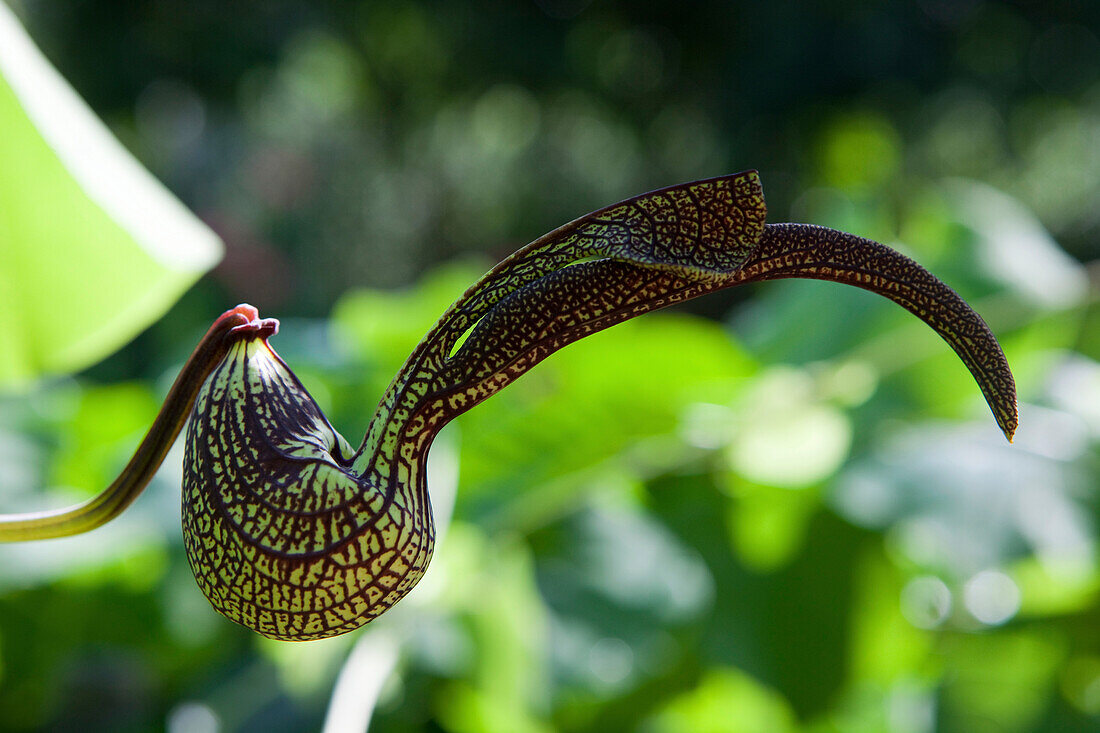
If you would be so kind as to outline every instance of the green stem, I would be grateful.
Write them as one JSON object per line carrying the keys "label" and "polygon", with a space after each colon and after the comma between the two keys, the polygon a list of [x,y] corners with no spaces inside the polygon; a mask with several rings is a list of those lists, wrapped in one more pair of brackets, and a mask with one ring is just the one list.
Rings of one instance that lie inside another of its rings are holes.
{"label": "green stem", "polygon": [[187,420],[197,393],[209,373],[224,357],[229,347],[240,333],[264,329],[273,331],[277,326],[273,321],[259,321],[256,309],[247,305],[241,305],[222,314],[208,330],[188,360],[171,388],[161,409],[137,450],[116,480],[101,493],[75,506],[56,510],[0,516],[0,543],[64,537],[82,533],[100,526],[117,516],[143,491],[161,464]]}

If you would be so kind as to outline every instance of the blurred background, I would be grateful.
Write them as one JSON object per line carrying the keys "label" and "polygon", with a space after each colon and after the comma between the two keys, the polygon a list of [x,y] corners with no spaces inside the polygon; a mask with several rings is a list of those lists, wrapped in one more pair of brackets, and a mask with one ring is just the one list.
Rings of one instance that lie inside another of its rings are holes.
{"label": "blurred background", "polygon": [[1019,382],[1022,422],[1015,446],[1004,442],[966,369],[931,331],[885,299],[834,284],[791,281],[738,289],[625,324],[568,348],[449,428],[432,453],[437,516],[454,515],[419,594],[357,634],[303,645],[267,641],[215,615],[190,577],[179,532],[179,453],[123,518],[84,537],[0,548],[0,730],[312,731],[367,720],[375,731],[892,731],[1093,731],[1100,728],[1100,621],[1097,522],[1100,517],[1100,311],[1095,302],[1100,230],[1100,4],[1071,0],[765,3],[465,2],[7,0],[41,49],[132,153],[226,241],[225,259],[154,326],[112,357],[83,373],[0,394],[0,511],[71,502],[101,490],[126,462],[189,351],[216,314],[243,300],[284,322],[274,343],[344,435],[357,444],[384,386],[437,315],[490,265],[526,242],[584,213],[656,186],[759,168],[773,221],[807,221],[871,237],[908,253],[959,291],[998,333]]}

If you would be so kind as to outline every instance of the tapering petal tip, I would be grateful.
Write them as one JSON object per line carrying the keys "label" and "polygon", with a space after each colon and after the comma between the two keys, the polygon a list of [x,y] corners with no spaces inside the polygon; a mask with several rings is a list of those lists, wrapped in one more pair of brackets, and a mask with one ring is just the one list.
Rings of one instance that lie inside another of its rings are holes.
{"label": "tapering petal tip", "polygon": [[953,290],[913,260],[879,243],[850,234],[812,225],[796,224],[768,224],[753,256],[739,273],[743,282],[788,278],[812,278],[848,284],[874,292],[894,301],[932,327],[959,356],[977,381],[998,425],[1011,443],[1017,427],[1018,413],[1015,383],[1007,360],[995,336],[981,317]]}
{"label": "tapering petal tip", "polygon": [[998,422],[1006,438],[1010,444],[1014,442],[1014,437],[1018,427],[1018,403],[1014,396],[1011,404],[1011,408],[1003,421],[998,417]]}

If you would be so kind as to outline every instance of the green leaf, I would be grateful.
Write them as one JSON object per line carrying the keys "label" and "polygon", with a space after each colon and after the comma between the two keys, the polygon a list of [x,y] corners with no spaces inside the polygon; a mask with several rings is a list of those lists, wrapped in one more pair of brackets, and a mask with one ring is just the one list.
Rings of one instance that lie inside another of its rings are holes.
{"label": "green leaf", "polygon": [[718,733],[779,733],[796,730],[796,719],[787,701],[777,692],[763,685],[739,669],[711,669],[695,689],[676,698],[661,711],[652,722],[651,729],[663,733],[697,732]]}
{"label": "green leaf", "polygon": [[41,54],[6,6],[0,3],[0,253],[0,385],[17,384],[44,374],[77,371],[113,352],[162,315],[189,286],[221,257],[222,247],[216,236],[191,214],[126,151]]}
{"label": "green leaf", "polygon": [[[480,495],[514,496],[516,485],[531,487],[596,466],[641,439],[674,434],[690,404],[702,401],[729,402],[756,373],[756,365],[717,325],[695,317],[663,313],[624,323],[561,350],[501,393],[460,418],[463,431],[461,501]],[[647,446],[647,453],[652,459],[657,446]]]}
{"label": "green leaf", "polygon": [[1007,732],[1036,730],[1036,723],[1040,720],[1055,685],[1055,676],[1065,660],[1065,639],[1054,629],[1037,628],[1032,630],[1006,632],[986,635],[962,635],[949,639],[943,648],[947,670],[946,683],[943,690],[943,710],[945,715],[960,723],[956,730]]}

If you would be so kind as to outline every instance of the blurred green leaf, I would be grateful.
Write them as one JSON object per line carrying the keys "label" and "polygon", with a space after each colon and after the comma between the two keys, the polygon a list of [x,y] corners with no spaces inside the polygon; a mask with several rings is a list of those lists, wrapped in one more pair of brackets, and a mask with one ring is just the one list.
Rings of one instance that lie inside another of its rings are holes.
{"label": "blurred green leaf", "polygon": [[127,383],[85,388],[81,393],[79,404],[59,448],[50,477],[50,482],[55,485],[73,488],[89,495],[102,491],[114,478],[129,459],[138,443],[159,409],[159,401],[147,385],[139,383]]}
{"label": "blurred green leaf", "polygon": [[949,715],[954,722],[946,730],[972,733],[1030,731],[1044,711],[1056,680],[1055,675],[1065,656],[1065,640],[1048,630],[1016,630],[994,635],[959,635],[947,641],[942,648],[945,658],[944,714]]}
{"label": "blurred green leaf", "polygon": [[851,426],[846,414],[819,398],[818,389],[809,373],[792,369],[774,368],[761,376],[747,393],[733,404],[738,427],[727,452],[730,467],[736,473],[753,482],[791,489],[804,488],[822,481],[837,471],[847,455],[851,441]]}
{"label": "blurred green leaf", "polygon": [[169,552],[166,543],[153,541],[134,545],[129,551],[115,558],[82,568],[77,568],[60,580],[59,586],[80,590],[85,589],[93,589],[114,584],[125,592],[140,593],[157,588],[167,571],[169,562]]}
{"label": "blurred green leaf", "polygon": [[1068,661],[1063,670],[1061,684],[1063,693],[1070,702],[1087,715],[1095,717],[1100,715],[1100,657],[1088,655],[1081,655]]}
{"label": "blurred green leaf", "polygon": [[851,637],[852,651],[852,679],[858,683],[871,683],[885,688],[904,678],[920,675],[934,679],[938,672],[936,660],[932,655],[932,637],[926,632],[913,626],[902,614],[902,596],[904,592],[904,578],[898,569],[886,561],[879,549],[866,553],[859,564],[857,585],[854,599]]}
{"label": "blurred green leaf", "polygon": [[838,117],[826,128],[820,141],[819,158],[820,176],[824,183],[843,189],[860,189],[883,185],[899,172],[901,142],[897,132],[889,120],[875,112],[865,111]]}
{"label": "blurred green leaf", "polygon": [[0,260],[0,385],[24,382],[41,374],[76,371],[110,354],[154,321],[221,256],[219,240],[130,156],[42,56],[5,5],[0,2],[0,249],[5,254]]}
{"label": "blurred green leaf", "polygon": [[790,560],[799,549],[807,525],[820,502],[820,493],[807,489],[790,489],[751,483],[728,474],[721,478],[735,496],[729,505],[727,520],[732,548],[747,567],[762,572],[772,571]]}
{"label": "blurred green leaf", "polygon": [[1060,562],[1054,558],[1044,561],[1035,557],[1029,557],[1021,560],[1013,566],[1011,576],[1019,587],[1021,598],[1020,614],[1024,616],[1039,617],[1080,612],[1096,605],[1100,589],[1100,580],[1093,566],[1071,562]]}
{"label": "blurred green leaf", "polygon": [[454,263],[434,270],[422,278],[413,289],[394,291],[363,289],[343,294],[332,312],[332,323],[350,341],[350,347],[357,357],[391,374],[395,373],[422,338],[452,303],[487,269],[466,263]]}
{"label": "blurred green leaf", "polygon": [[694,401],[730,402],[755,372],[756,364],[715,324],[682,315],[654,315],[616,326],[558,352],[499,396],[487,402],[460,419],[463,431],[461,500],[488,494],[503,497],[502,490],[514,487],[515,476],[522,475],[527,486],[534,486],[595,466],[641,438],[675,433],[682,415]]}
{"label": "blurred green leaf", "polygon": [[797,731],[796,720],[790,707],[779,693],[766,687],[740,670],[716,668],[710,671],[693,690],[674,698],[651,722],[651,729],[657,733],[780,733]]}
{"label": "blurred green leaf", "polygon": [[541,732],[553,729],[539,718],[547,714],[546,611],[535,586],[531,559],[523,548],[508,541],[493,543],[471,527],[455,524],[452,528],[447,543],[460,556],[474,561],[468,568],[453,568],[448,577],[463,604],[468,632],[477,651],[467,681],[450,684],[439,699],[441,719],[450,730],[466,733],[491,733],[499,730]]}

